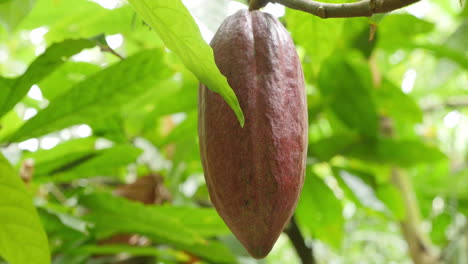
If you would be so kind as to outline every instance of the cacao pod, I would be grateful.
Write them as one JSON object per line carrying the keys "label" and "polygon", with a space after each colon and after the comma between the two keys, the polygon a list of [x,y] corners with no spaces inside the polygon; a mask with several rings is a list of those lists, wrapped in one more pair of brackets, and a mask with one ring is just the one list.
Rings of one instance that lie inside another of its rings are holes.
{"label": "cacao pod", "polygon": [[245,116],[245,127],[241,128],[233,112],[221,97],[201,84],[199,91],[199,138],[201,158],[211,201],[219,214],[234,234],[254,258],[263,258],[268,254],[292,215],[297,203],[304,179],[307,145],[307,132],[308,126],[307,109],[302,68],[293,42],[288,32],[278,20],[271,15],[257,11],[241,10],[226,19],[220,27],[211,42],[217,66],[225,76],[237,96]]}

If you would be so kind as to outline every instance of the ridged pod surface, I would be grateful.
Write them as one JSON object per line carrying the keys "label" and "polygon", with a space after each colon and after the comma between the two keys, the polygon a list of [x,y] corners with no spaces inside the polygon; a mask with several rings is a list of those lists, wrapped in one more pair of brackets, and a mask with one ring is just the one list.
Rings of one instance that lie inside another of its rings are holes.
{"label": "ridged pod surface", "polygon": [[199,91],[199,136],[201,157],[210,197],[216,209],[233,233],[253,257],[262,258],[268,254],[294,212],[303,185],[307,147],[307,109],[302,68],[293,42],[288,32],[278,20],[271,15],[257,11],[241,10],[226,19],[218,30],[211,43],[217,65],[225,76],[236,94],[246,118],[245,127],[241,128],[233,112],[220,96],[201,84]]}

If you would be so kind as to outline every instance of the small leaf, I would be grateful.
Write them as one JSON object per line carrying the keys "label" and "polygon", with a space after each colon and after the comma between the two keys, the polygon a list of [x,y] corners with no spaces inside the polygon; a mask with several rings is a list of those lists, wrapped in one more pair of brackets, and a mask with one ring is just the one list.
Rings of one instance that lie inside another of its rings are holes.
{"label": "small leaf", "polygon": [[70,39],[62,42],[53,44],[29,66],[24,74],[14,80],[10,87],[8,95],[0,96],[1,101],[0,102],[0,117],[13,108],[28,92],[32,85],[36,84],[64,63],[67,58],[79,52],[84,49],[93,47],[96,44],[92,41],[87,39],[78,39],[74,40]]}
{"label": "small leaf", "polygon": [[12,264],[30,264],[32,259],[36,264],[46,264],[50,263],[50,256],[47,238],[33,204],[30,196],[20,178],[4,157],[0,154],[0,191],[1,195],[0,204],[0,255],[5,259]]}
{"label": "small leaf", "polygon": [[96,119],[108,116],[120,110],[121,106],[127,103],[130,97],[132,99],[143,94],[149,89],[156,87],[159,81],[168,77],[170,72],[163,62],[163,52],[160,50],[146,50],[130,57],[99,72],[74,86],[66,93],[54,99],[47,108],[41,111],[35,116],[29,120],[13,135],[8,140],[12,142],[21,141],[28,138],[41,136],[48,133],[77,124],[89,122]]}
{"label": "small leaf", "polygon": [[186,67],[196,75],[200,81],[206,85],[215,92],[220,94],[235,113],[242,127],[244,124],[244,117],[235,93],[230,87],[226,79],[221,73],[215,63],[213,52],[207,43],[202,38],[200,31],[193,18],[180,0],[162,0],[158,1],[142,0],[129,0],[129,2],[140,16],[156,31],[167,47],[180,57]]}

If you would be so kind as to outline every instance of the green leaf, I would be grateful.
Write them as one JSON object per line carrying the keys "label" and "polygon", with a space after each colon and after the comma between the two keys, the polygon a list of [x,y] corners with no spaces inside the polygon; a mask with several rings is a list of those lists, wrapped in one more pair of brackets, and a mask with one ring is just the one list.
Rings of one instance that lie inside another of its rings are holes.
{"label": "green leaf", "polygon": [[51,101],[56,97],[66,92],[77,83],[84,80],[91,75],[101,70],[100,66],[94,64],[82,62],[67,62],[64,64],[51,74],[47,77],[38,83],[38,87],[39,86],[44,97]]}
{"label": "green leaf", "polygon": [[[182,207],[183,213],[175,213],[178,208],[174,208],[154,206],[145,206],[139,203],[129,201],[123,198],[115,197],[108,194],[92,194],[81,197],[80,202],[92,211],[85,217],[95,224],[97,237],[105,237],[117,233],[136,233],[145,235],[157,242],[167,244],[186,251],[216,263],[231,263],[235,262],[234,257],[224,245],[218,242],[206,239],[197,231],[205,224],[210,224],[213,218],[209,217],[209,221],[205,223],[206,217],[205,213],[197,213],[197,209],[193,208],[190,212]],[[186,224],[186,217],[189,214],[199,218]]]}
{"label": "green leaf", "polygon": [[10,31],[13,31],[16,27],[29,13],[35,4],[36,0],[9,0],[5,1],[0,1],[0,25],[2,25]]}
{"label": "green leaf", "polygon": [[43,177],[53,173],[53,171],[58,171],[62,168],[66,167],[70,167],[70,164],[77,164],[80,160],[82,161],[94,153],[96,137],[88,137],[86,138],[70,140],[62,143],[49,150],[41,149],[32,153],[28,153],[23,156],[23,160],[30,159],[34,160],[35,170],[34,177]]}
{"label": "green leaf", "polygon": [[416,48],[423,49],[430,52],[435,56],[439,58],[445,58],[449,59],[465,69],[468,69],[468,57],[466,56],[466,52],[464,52],[451,48],[447,47],[444,45],[440,45],[420,43],[407,43],[407,46],[411,48]]}
{"label": "green leaf", "polygon": [[446,233],[449,226],[452,222],[452,216],[445,212],[444,212],[436,216],[432,221],[432,226],[430,234],[431,240],[436,244],[441,246],[446,244],[448,238],[447,237]]}
{"label": "green leaf", "polygon": [[81,159],[76,162],[73,162],[57,169],[51,173],[51,177],[41,177],[36,180],[39,181],[66,182],[76,179],[85,178],[96,176],[117,176],[117,170],[131,163],[136,161],[137,157],[141,154],[142,150],[130,145],[118,145],[116,146],[98,151]]}
{"label": "green leaf", "polygon": [[356,202],[377,212],[382,213],[386,211],[386,207],[377,197],[375,190],[375,182],[372,175],[364,172],[359,171],[340,168],[333,168],[334,173],[336,178],[341,184],[340,186],[346,190],[349,195],[350,193]]}
{"label": "green leaf", "polygon": [[33,205],[31,197],[18,175],[3,156],[0,154],[0,191],[1,195],[0,204],[0,255],[12,264],[30,264],[32,259],[36,264],[46,264],[50,263],[50,256],[47,238],[35,209]]}
{"label": "green leaf", "polygon": [[129,2],[140,16],[156,31],[167,47],[180,57],[186,67],[196,75],[201,82],[208,86],[213,91],[220,94],[232,109],[235,113],[242,127],[244,124],[244,117],[238,101],[235,94],[228,84],[227,80],[221,73],[215,63],[213,52],[212,50],[203,39],[199,30],[193,18],[180,0],[162,0],[158,1],[142,0],[130,0]]}
{"label": "green leaf", "polygon": [[84,49],[93,47],[95,44],[93,41],[85,39],[79,39],[73,40],[69,39],[62,42],[53,44],[29,66],[26,72],[15,80],[11,85],[10,91],[7,96],[0,97],[0,99],[4,99],[0,103],[0,117],[13,108],[28,92],[32,85],[36,84],[42,80],[46,76],[51,73],[57,68],[64,63],[67,58],[79,52]]}
{"label": "green leaf", "polygon": [[304,60],[304,70],[306,79],[311,79],[306,76],[310,76],[315,80],[315,76],[319,71],[325,59],[333,54],[333,53],[340,42],[344,20],[340,19],[327,19],[325,20],[315,16],[313,16],[304,12],[290,9],[286,9],[286,17],[287,27],[291,34],[296,44],[304,48],[308,55]]}
{"label": "green leaf", "polygon": [[111,10],[104,8],[95,2],[84,0],[62,1],[37,0],[37,4],[27,18],[19,26],[23,29],[29,30],[46,25],[48,30],[44,37],[48,43],[59,41],[68,38],[87,38],[102,34],[110,35],[120,33],[129,33],[144,26],[139,23],[134,23],[134,13],[131,7],[127,5]]}
{"label": "green leaf", "polygon": [[84,221],[77,217],[70,214],[70,209],[60,204],[52,203],[53,202],[48,202],[37,206],[42,209],[49,214],[56,217],[60,221],[62,225],[67,227],[75,231],[88,235],[88,223]]}
{"label": "green leaf", "polygon": [[160,50],[147,50],[134,55],[95,74],[71,88],[67,93],[55,98],[49,105],[49,106],[30,119],[15,133],[8,140],[13,142],[20,141],[28,138],[41,136],[45,134],[77,124],[84,123],[111,115],[116,112],[131,99],[142,95],[148,90],[157,86],[158,82],[168,77],[170,72],[163,62],[163,52]]}
{"label": "green leaf", "polygon": [[230,234],[230,231],[218,214],[214,209],[210,208],[179,207],[169,206],[163,206],[157,209],[166,215],[170,215],[176,218],[180,219],[184,219],[183,224],[192,230],[196,230],[200,235],[206,237],[224,235]]}
{"label": "green leaf", "polygon": [[406,208],[403,200],[402,195],[398,189],[394,185],[389,183],[378,185],[377,190],[377,196],[391,211],[396,219],[401,220],[405,219],[406,213]]}
{"label": "green leaf", "polygon": [[114,244],[116,245],[87,245],[76,248],[71,250],[70,253],[82,254],[89,255],[115,255],[124,253],[133,256],[155,256],[160,260],[164,260],[175,261],[178,263],[185,263],[190,260],[188,255],[181,254],[177,254],[169,250],[161,249],[154,247],[146,247],[136,246],[120,245]]}
{"label": "green leaf", "polygon": [[336,248],[339,248],[342,239],[344,226],[344,220],[342,214],[342,206],[340,201],[335,196],[330,188],[315,174],[308,169],[304,185],[296,211],[298,223],[310,237],[319,239],[327,243]]}
{"label": "green leaf", "polygon": [[430,163],[440,161],[447,158],[440,150],[433,146],[427,145],[422,142],[414,140],[403,140],[383,139],[379,139],[379,141],[375,143],[364,141],[360,144],[348,149],[344,154],[346,156],[365,160],[378,163],[384,163],[398,165],[396,166],[408,167],[416,165],[420,163]]}
{"label": "green leaf", "polygon": [[402,90],[394,84],[388,79],[384,79],[381,86],[376,89],[376,101],[379,109],[382,114],[386,116],[390,116],[399,120],[408,121],[415,123],[422,122],[423,113],[418,104],[409,96],[402,92]]}
{"label": "green leaf", "polygon": [[431,32],[434,28],[434,24],[430,22],[420,19],[412,15],[408,14],[392,14],[385,16],[379,24],[377,32],[378,36],[378,46],[382,48],[392,50],[399,49],[402,44],[411,42],[415,39],[422,34]]}
{"label": "green leaf", "polygon": [[309,142],[308,152],[309,156],[315,157],[322,161],[328,161],[336,155],[343,153],[353,145],[359,142],[359,139],[357,135],[350,133],[342,133],[338,134],[313,142]]}
{"label": "green leaf", "polygon": [[10,134],[20,127],[24,122],[18,115],[17,111],[11,110],[13,111],[10,111],[0,119],[0,139]]}
{"label": "green leaf", "polygon": [[[374,103],[371,96],[371,81],[366,73],[362,73],[362,69],[358,68],[350,63],[341,56],[333,56],[326,60],[322,66],[318,82],[320,91],[324,98],[329,104],[334,113],[349,127],[358,130],[363,134],[370,137],[376,137],[378,126],[378,118]],[[340,75],[340,78],[335,77]]]}
{"label": "green leaf", "polygon": [[359,159],[370,162],[390,164],[404,167],[408,167],[416,165],[420,163],[429,163],[441,161],[447,158],[436,146],[427,145],[420,141],[414,140],[399,140],[383,138],[377,139],[361,138],[349,133],[341,133],[313,142],[309,144],[309,153],[321,160],[326,161],[337,155],[342,155],[346,157]]}
{"label": "green leaf", "polygon": [[424,144],[423,142],[417,141],[402,141],[383,139],[379,141],[378,155],[381,159],[401,166],[411,166],[415,165],[419,163],[428,163],[437,162],[443,160],[448,157],[437,148],[437,147]]}
{"label": "green leaf", "polygon": [[193,131],[197,131],[197,123],[198,125],[197,118],[197,111],[187,113],[186,119],[173,129],[168,136],[163,139],[158,145],[163,146],[169,143],[174,142],[180,142],[187,139],[194,140],[195,137],[196,139],[196,133]]}

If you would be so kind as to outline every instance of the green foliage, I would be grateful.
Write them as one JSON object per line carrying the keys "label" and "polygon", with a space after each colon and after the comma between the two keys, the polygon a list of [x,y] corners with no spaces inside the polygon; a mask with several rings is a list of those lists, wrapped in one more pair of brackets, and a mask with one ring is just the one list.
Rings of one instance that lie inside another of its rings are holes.
{"label": "green foliage", "polygon": [[[328,59],[322,64],[322,68],[319,75],[318,82],[319,88],[325,102],[327,102],[334,113],[349,127],[360,131],[360,133],[371,138],[377,136],[378,120],[377,113],[371,95],[371,81],[366,74],[361,74],[345,60],[345,56],[333,56]],[[340,79],[333,76],[344,76]]]}
{"label": "green foliage", "polygon": [[26,72],[21,76],[15,79],[14,82],[10,82],[10,86],[6,86],[2,89],[9,91],[3,95],[2,101],[0,101],[1,108],[0,109],[0,117],[6,113],[17,104],[20,99],[28,92],[32,85],[38,82],[57,68],[64,63],[64,60],[84,49],[93,47],[96,44],[90,40],[84,39],[79,39],[75,40],[66,40],[60,43],[54,44],[49,47],[47,51],[40,56],[31,64]]}
{"label": "green foliage", "polygon": [[[84,205],[92,211],[85,218],[95,223],[95,232],[98,237],[105,237],[117,233],[136,233],[146,235],[158,242],[168,244],[195,254],[212,261],[219,263],[230,263],[234,262],[234,258],[228,250],[223,245],[216,241],[209,240],[203,236],[218,234],[225,234],[227,231],[220,219],[213,210],[188,208],[164,207],[145,207],[137,203],[133,203],[121,198],[114,197],[104,194],[97,194],[83,197],[79,202]],[[199,230],[200,223],[203,223],[204,228],[211,229],[208,233]],[[182,221],[184,215],[190,215],[191,220],[188,222]]]}
{"label": "green foliage", "polygon": [[72,88],[66,93],[52,101],[48,107],[26,123],[7,140],[10,141],[21,141],[30,137],[35,137],[73,125],[82,123],[86,123],[98,116],[103,117],[114,113],[119,110],[120,105],[126,103],[128,100],[143,94],[150,88],[157,86],[158,82],[168,77],[170,73],[162,62],[163,58],[163,53],[159,50],[148,50],[135,55],[106,69],[79,83]]}
{"label": "green foliage", "polygon": [[21,182],[17,174],[4,157],[0,154],[0,190],[2,194],[2,198],[0,202],[0,255],[12,264],[25,264],[34,259],[35,263],[42,264],[50,263],[50,258],[47,238],[32,202],[31,196]]}
{"label": "green foliage", "polygon": [[[66,0],[0,0],[0,149],[9,161],[0,156],[0,260],[10,264],[35,263],[74,264],[115,263],[126,255],[129,262],[142,258],[151,263],[287,263],[299,261],[290,238],[284,233],[267,259],[258,261],[251,259],[211,206],[200,160],[197,132],[197,102],[199,81],[224,97],[243,123],[243,115],[233,92],[215,65],[212,51],[203,38],[211,35],[232,9],[246,1],[184,1],[188,9],[178,0],[120,2],[115,8],[108,7],[112,1]],[[431,0],[409,9],[367,18],[321,19],[306,13],[288,9],[280,19],[291,33],[303,65],[309,111],[309,141],[306,181],[294,216],[307,245],[312,245],[318,263],[409,263],[411,258],[399,225],[414,215],[423,236],[443,254],[448,263],[466,263],[466,243],[461,235],[468,217],[467,122],[468,16],[467,7],[441,0]],[[109,243],[115,234],[138,235],[143,245],[127,241],[121,244]],[[408,186],[400,187],[395,175],[402,177]],[[371,23],[375,28],[374,40],[370,42]],[[129,190],[123,197],[116,196],[122,188]],[[144,198],[156,203],[142,205]],[[139,182],[149,176],[154,182]],[[19,174],[28,182],[25,189]]]}
{"label": "green foliage", "polygon": [[168,48],[178,55],[188,69],[194,73],[202,83],[206,84],[211,90],[220,94],[226,101],[235,113],[242,127],[244,124],[244,117],[238,101],[235,94],[228,84],[227,80],[220,72],[215,63],[213,52],[202,38],[201,34],[192,17],[180,0],[166,0],[157,2],[144,0],[140,1],[131,0],[130,2],[138,14],[157,32]]}

